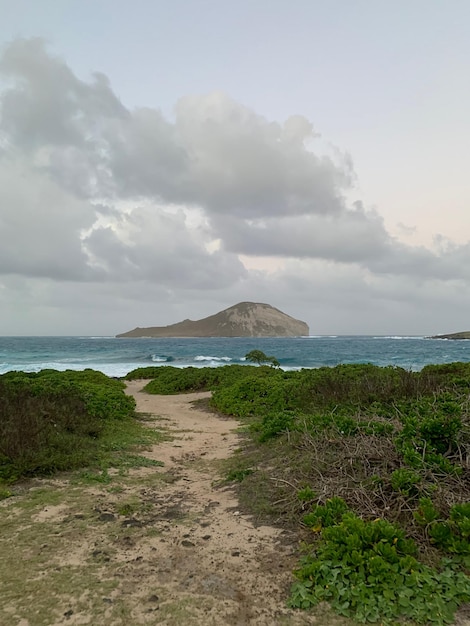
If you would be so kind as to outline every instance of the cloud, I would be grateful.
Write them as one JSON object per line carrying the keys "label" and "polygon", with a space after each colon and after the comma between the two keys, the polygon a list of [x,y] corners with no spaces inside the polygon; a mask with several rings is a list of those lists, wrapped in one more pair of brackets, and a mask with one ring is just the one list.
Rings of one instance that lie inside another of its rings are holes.
{"label": "cloud", "polygon": [[7,84],[1,99],[3,130],[7,133],[15,147],[26,150],[48,146],[72,146],[86,148],[96,148],[96,141],[99,136],[101,120],[124,119],[129,114],[110,88],[108,79],[102,73],[94,73],[92,83],[86,83],[78,79],[62,59],[52,56],[47,50],[44,41],[39,38],[15,40],[6,47],[0,61],[0,70]]}
{"label": "cloud", "polygon": [[149,206],[135,208],[131,211],[122,215],[118,223],[113,226],[96,227],[84,239],[84,246],[96,265],[104,267],[109,275],[120,281],[129,281],[138,280],[152,282],[177,288],[194,289],[214,289],[233,284],[247,272],[235,254],[223,254],[219,251],[209,252],[206,248],[206,234],[202,228],[189,228],[184,210],[170,211],[160,207]]}
{"label": "cloud", "polygon": [[349,157],[340,155],[338,162],[325,155],[318,156],[306,147],[316,136],[310,121],[300,115],[292,116],[283,124],[271,122],[222,93],[184,97],[176,104],[174,121],[167,121],[157,109],[142,108],[131,112],[126,109],[112,91],[104,74],[95,74],[92,83],[81,82],[62,60],[49,55],[42,40],[16,40],[5,50],[0,69],[10,82],[2,97],[2,130],[13,148],[33,155],[38,167],[49,173],[56,181],[77,193],[98,196],[116,195],[131,198],[148,196],[170,203],[185,203],[203,206],[208,213],[247,216],[295,215],[338,212],[341,206],[341,190],[349,187],[353,173]]}
{"label": "cloud", "polygon": [[360,210],[350,210],[331,215],[313,215],[249,220],[223,219],[216,221],[216,233],[222,238],[227,249],[231,251],[254,256],[277,256],[303,258],[316,258],[337,261],[343,263],[360,263],[365,265],[382,255],[389,239],[381,218],[376,214],[367,214]]}
{"label": "cloud", "polygon": [[[358,325],[367,319],[361,311],[365,305],[370,315],[402,317],[403,311],[416,316],[421,302],[440,310],[433,293],[452,300],[455,310],[464,311],[468,303],[463,291],[470,281],[470,244],[458,246],[437,236],[433,249],[409,245],[389,233],[379,213],[347,200],[354,192],[355,174],[350,156],[338,150],[325,154],[312,123],[301,115],[293,115],[283,122],[271,121],[223,93],[183,96],[169,118],[156,108],[129,109],[118,99],[105,75],[97,73],[88,81],[80,80],[62,59],[51,54],[41,39],[19,39],[6,46],[0,60],[0,227],[0,274],[5,286],[0,298],[4,304],[10,295],[25,303],[24,291],[15,289],[12,277],[43,304],[44,319],[70,304],[73,309],[87,298],[108,316],[111,302],[120,302],[120,310],[141,314],[141,302],[164,302],[166,311],[182,312],[182,302],[192,301],[196,315],[214,311],[238,300],[264,300],[281,307],[284,300],[298,303],[298,316],[305,318],[313,303],[324,321],[335,319],[341,327],[347,310],[358,313]],[[281,261],[271,273],[245,269],[239,257],[271,257]],[[172,323],[173,318],[152,323]]]}
{"label": "cloud", "polygon": [[95,220],[95,211],[91,205],[67,193],[27,164],[14,161],[0,161],[0,231],[1,235],[0,256],[0,273],[5,274],[21,274],[26,276],[49,277],[58,280],[94,280],[93,275],[87,263],[87,258],[82,248],[80,236],[83,228],[91,227]]}

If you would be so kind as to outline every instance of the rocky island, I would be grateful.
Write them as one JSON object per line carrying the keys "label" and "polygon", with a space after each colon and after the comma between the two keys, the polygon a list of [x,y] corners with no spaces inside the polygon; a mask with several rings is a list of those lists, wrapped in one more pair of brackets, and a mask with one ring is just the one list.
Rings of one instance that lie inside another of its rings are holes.
{"label": "rocky island", "polygon": [[115,336],[121,338],[156,337],[177,338],[186,337],[190,338],[199,337],[282,337],[305,336],[309,335],[309,328],[307,324],[284,313],[269,304],[249,302],[243,302],[237,304],[211,316],[195,321],[188,319],[178,323],[162,327],[138,328]]}
{"label": "rocky island", "polygon": [[433,339],[447,339],[460,340],[464,339],[469,340],[470,338],[470,331],[462,331],[462,332],[440,335],[431,336],[430,338]]}

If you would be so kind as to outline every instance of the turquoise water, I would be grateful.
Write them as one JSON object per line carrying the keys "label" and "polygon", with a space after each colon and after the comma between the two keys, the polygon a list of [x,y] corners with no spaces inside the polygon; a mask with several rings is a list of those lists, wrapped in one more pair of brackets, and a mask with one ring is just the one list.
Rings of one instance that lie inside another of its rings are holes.
{"label": "turquoise water", "polygon": [[70,369],[79,370],[90,368],[101,371],[110,376],[122,376],[136,368],[150,365],[195,366],[216,366],[233,363],[243,363],[245,354],[253,349],[258,349],[277,358],[284,369],[290,369],[332,366],[342,363],[371,363],[382,366],[393,365],[419,371],[426,364],[459,361],[470,362],[470,340],[434,340],[421,337],[392,336],[388,337],[368,336],[318,336],[292,338],[226,338],[176,339],[160,338],[119,339],[112,337],[0,337],[0,374],[11,370],[34,371],[49,368],[60,370]]}

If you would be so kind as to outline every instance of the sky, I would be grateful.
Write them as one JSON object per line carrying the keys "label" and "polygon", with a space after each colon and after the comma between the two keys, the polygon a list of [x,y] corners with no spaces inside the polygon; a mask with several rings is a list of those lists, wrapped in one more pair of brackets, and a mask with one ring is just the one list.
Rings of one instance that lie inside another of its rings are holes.
{"label": "sky", "polygon": [[132,328],[172,324],[187,318],[198,320],[242,301],[266,302],[309,324],[311,334],[439,334],[470,329],[470,179],[468,172],[470,89],[470,2],[464,0],[118,0],[0,0],[0,335],[114,335]]}

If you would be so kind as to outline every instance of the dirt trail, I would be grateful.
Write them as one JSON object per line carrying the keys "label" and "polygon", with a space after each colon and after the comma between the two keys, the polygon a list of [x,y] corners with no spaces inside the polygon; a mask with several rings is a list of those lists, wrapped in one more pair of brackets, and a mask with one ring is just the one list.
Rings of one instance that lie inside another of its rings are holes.
{"label": "dirt trail", "polygon": [[141,453],[149,458],[162,462],[162,466],[132,468],[122,476],[117,470],[108,484],[78,484],[71,479],[44,480],[28,486],[27,492],[0,502],[0,539],[2,596],[0,600],[0,624],[7,626],[54,626],[88,624],[92,626],[130,626],[143,624],[221,626],[265,626],[345,623],[325,615],[321,617],[288,609],[285,603],[296,560],[290,538],[282,530],[265,526],[255,527],[250,518],[240,513],[233,489],[220,485],[220,460],[229,457],[240,444],[238,423],[193,407],[193,401],[208,395],[204,393],[169,396],[151,396],[140,391],[145,381],[128,382],[127,392],[135,397],[138,411],[155,417],[148,426],[166,430],[171,438]]}
{"label": "dirt trail", "polygon": [[[136,399],[138,411],[157,414],[175,438],[156,447],[148,454],[165,463],[162,471],[174,472],[178,480],[166,486],[162,494],[170,512],[162,517],[162,540],[157,547],[160,566],[154,574],[163,604],[168,597],[171,602],[178,598],[189,603],[194,624],[234,625],[313,624],[316,619],[287,609],[285,605],[286,593],[292,581],[292,569],[295,563],[291,546],[285,540],[281,530],[265,526],[255,527],[248,517],[239,513],[237,500],[231,488],[216,486],[220,476],[211,461],[227,459],[241,443],[236,433],[237,423],[197,409],[191,403],[210,394],[205,393],[170,396],[151,396],[141,392],[142,381],[128,383],[128,390]],[[185,513],[181,520],[171,513],[175,507]]]}

